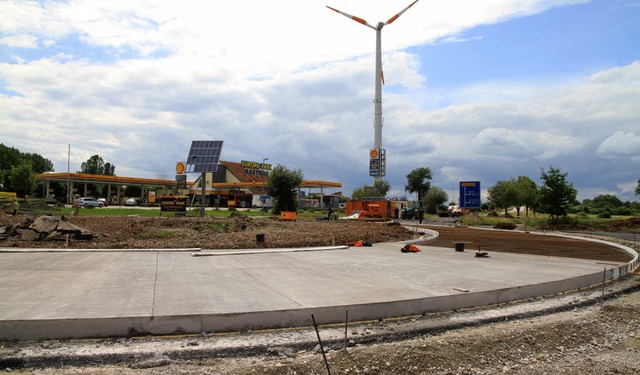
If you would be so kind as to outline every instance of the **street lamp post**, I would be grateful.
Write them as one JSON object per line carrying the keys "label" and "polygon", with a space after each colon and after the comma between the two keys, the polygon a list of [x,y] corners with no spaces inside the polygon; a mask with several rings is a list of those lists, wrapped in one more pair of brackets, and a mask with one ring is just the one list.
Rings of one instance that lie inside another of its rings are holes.
{"label": "street lamp post", "polygon": [[70,172],[70,144],[68,144],[68,154],[67,183],[67,190],[66,188],[67,196],[67,205],[71,204],[70,203],[71,191]]}
{"label": "street lamp post", "polygon": [[[263,200],[263,196],[266,191],[265,186],[268,183],[266,182],[264,182],[262,186],[260,198],[261,206],[261,213],[264,212],[264,205],[266,200],[266,196],[264,199],[264,202]],[[261,168],[261,169],[265,170],[265,166],[264,165],[267,160],[270,158],[266,157],[262,159]],[[267,171],[267,177],[268,175],[268,169]],[[268,177],[267,180],[268,181]]]}

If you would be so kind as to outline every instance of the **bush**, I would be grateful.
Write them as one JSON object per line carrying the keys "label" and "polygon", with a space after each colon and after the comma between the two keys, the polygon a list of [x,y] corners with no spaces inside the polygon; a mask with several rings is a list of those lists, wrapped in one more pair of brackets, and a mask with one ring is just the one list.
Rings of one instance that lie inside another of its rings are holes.
{"label": "bush", "polygon": [[498,223],[494,224],[493,228],[495,229],[499,229],[512,230],[516,228],[516,224],[514,223],[504,222],[500,222],[502,223]]}
{"label": "bush", "polygon": [[543,225],[544,228],[556,229],[560,229],[564,227],[576,227],[578,224],[578,218],[573,218],[566,216],[567,217],[552,218],[548,219]]}
{"label": "bush", "polygon": [[611,218],[611,213],[607,210],[605,210],[603,211],[596,216],[599,218]]}

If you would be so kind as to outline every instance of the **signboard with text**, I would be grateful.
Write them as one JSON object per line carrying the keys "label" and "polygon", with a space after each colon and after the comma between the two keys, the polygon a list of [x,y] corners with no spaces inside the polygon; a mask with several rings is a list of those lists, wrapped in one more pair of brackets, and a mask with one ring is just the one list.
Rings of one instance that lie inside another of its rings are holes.
{"label": "signboard with text", "polygon": [[385,169],[386,161],[386,149],[377,150],[379,149],[370,149],[369,154],[369,162],[370,160],[369,169],[369,175],[375,177],[382,176],[386,176],[386,167]]}
{"label": "signboard with text", "polygon": [[369,174],[371,176],[377,176],[379,175],[380,165],[380,161],[377,159],[370,159]]}
{"label": "signboard with text", "polygon": [[461,208],[480,208],[481,202],[481,198],[480,181],[461,181],[459,189],[460,195],[459,200]]}
{"label": "signboard with text", "polygon": [[268,176],[269,172],[272,168],[272,165],[267,163],[261,162],[263,163],[250,161],[242,160],[241,165],[244,169],[244,173],[248,175],[255,175]]}
{"label": "signboard with text", "polygon": [[188,198],[184,197],[185,198],[179,197],[160,197],[160,208],[161,212],[186,212],[187,202],[188,204]]}

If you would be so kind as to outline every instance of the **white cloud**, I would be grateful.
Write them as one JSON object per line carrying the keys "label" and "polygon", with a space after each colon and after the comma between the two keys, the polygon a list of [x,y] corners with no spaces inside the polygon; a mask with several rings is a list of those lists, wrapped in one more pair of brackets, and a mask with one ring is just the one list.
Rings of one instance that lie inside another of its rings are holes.
{"label": "white cloud", "polygon": [[5,45],[10,47],[25,48],[35,48],[37,45],[37,39],[35,36],[26,34],[19,34],[16,35],[0,38],[0,45]]}
{"label": "white cloud", "polygon": [[617,130],[617,131],[603,141],[598,148],[597,151],[600,156],[607,158],[631,158],[636,161],[640,161],[640,135],[636,135],[635,133]]}

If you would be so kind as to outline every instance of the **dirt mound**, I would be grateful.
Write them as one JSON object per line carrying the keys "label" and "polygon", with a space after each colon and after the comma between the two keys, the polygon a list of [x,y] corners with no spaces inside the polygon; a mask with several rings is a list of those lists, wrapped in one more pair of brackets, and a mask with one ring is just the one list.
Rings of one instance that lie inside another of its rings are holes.
{"label": "dirt mound", "polygon": [[604,224],[602,229],[606,231],[614,232],[621,231],[626,231],[632,229],[636,230],[640,229],[640,218],[636,217],[623,220],[618,220],[610,221]]}
{"label": "dirt mound", "polygon": [[[91,248],[120,249],[155,248],[163,249],[176,248],[225,249],[301,247],[343,245],[355,241],[361,240],[374,243],[412,239],[414,234],[399,225],[362,221],[321,221],[311,220],[283,221],[275,220],[270,217],[252,217],[236,212],[225,218],[175,217],[101,216],[74,216],[66,218],[67,222],[81,228],[84,233],[92,233],[93,237],[89,240],[80,241],[74,237],[69,243],[69,248]],[[66,246],[64,242],[54,241],[19,240],[15,238],[8,238],[0,242],[1,247],[37,247],[62,248]],[[0,226],[12,226],[23,220],[24,216],[5,216],[0,218]],[[257,235],[261,235],[262,242],[257,242]]]}

